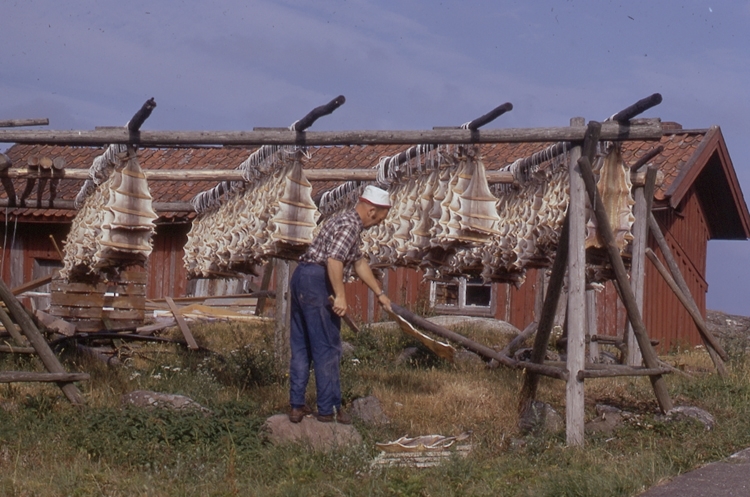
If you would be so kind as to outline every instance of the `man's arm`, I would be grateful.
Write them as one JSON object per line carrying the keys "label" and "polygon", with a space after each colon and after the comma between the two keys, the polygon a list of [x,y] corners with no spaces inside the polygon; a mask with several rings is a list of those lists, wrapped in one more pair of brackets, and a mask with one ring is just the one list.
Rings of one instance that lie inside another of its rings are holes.
{"label": "man's arm", "polygon": [[381,287],[378,281],[375,277],[366,259],[362,258],[353,263],[355,272],[362,281],[374,292],[378,299],[378,301],[383,307],[389,311],[391,311],[391,301],[381,288]]}
{"label": "man's arm", "polygon": [[343,279],[344,267],[344,263],[336,259],[328,257],[327,262],[327,273],[333,289],[334,293],[333,312],[342,317],[346,314],[347,307],[345,291],[345,287]]}

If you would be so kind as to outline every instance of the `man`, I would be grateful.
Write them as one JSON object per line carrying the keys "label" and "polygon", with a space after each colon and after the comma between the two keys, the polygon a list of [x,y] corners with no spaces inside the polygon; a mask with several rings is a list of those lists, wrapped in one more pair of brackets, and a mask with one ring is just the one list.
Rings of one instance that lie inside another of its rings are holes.
{"label": "man", "polygon": [[309,377],[311,361],[314,366],[318,408],[317,419],[322,422],[352,423],[350,416],[341,409],[341,394],[339,372],[341,353],[340,324],[347,308],[344,280],[345,270],[350,264],[359,278],[375,293],[381,306],[390,310],[390,302],[360,251],[360,236],[362,231],[380,223],[385,219],[391,206],[388,192],[373,186],[367,186],[354,209],[345,212],[328,220],[303,256],[291,279],[291,323],[290,338],[291,352],[290,375],[290,422],[297,423],[313,411],[305,405],[305,393]]}

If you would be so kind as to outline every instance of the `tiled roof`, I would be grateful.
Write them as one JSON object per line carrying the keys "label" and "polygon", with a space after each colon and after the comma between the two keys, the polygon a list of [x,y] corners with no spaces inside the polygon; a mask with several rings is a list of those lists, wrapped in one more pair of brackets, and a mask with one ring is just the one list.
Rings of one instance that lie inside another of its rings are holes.
{"label": "tiled roof", "polygon": [[[655,197],[657,201],[665,199],[670,186],[684,174],[685,167],[690,165],[697,148],[706,135],[707,130],[674,130],[663,136],[659,143],[655,141],[626,141],[623,146],[623,158],[627,164],[632,164],[660,143],[665,150],[651,161],[664,172],[664,183],[656,190]],[[227,147],[193,147],[183,148],[141,149],[138,155],[142,169],[198,170],[211,169],[234,169],[250,155],[255,148]],[[333,169],[356,168],[374,168],[382,157],[394,155],[406,149],[404,145],[384,145],[372,146],[356,145],[352,146],[314,147],[310,149],[311,157],[305,164],[305,169],[322,168]],[[94,158],[102,153],[103,148],[15,144],[6,153],[17,167],[26,164],[32,156],[53,158],[62,157],[66,162],[66,169],[89,169]],[[485,144],[481,146],[483,161],[488,170],[497,169],[545,148],[550,143],[504,143],[500,144]],[[215,186],[216,182],[206,181],[152,181],[149,185],[155,202],[188,202],[197,194]],[[67,210],[27,208],[17,208],[8,213],[23,219],[55,221],[69,220],[74,217],[75,211]],[[58,186],[57,200],[73,200],[83,184],[83,180],[61,180]],[[185,218],[186,213],[161,213],[163,221]],[[19,198],[25,187],[25,180],[14,180],[16,194]],[[36,201],[36,189],[27,201],[27,205],[35,205]],[[334,186],[315,182],[316,191]],[[43,197],[44,201],[49,198],[49,183]],[[0,188],[0,198],[7,198],[4,189]]]}

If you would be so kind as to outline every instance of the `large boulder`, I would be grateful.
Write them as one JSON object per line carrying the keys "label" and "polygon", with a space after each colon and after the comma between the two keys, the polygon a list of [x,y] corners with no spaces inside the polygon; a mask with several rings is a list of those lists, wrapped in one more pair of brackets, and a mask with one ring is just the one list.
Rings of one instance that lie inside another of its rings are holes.
{"label": "large boulder", "polygon": [[262,429],[262,433],[268,441],[275,445],[280,445],[290,443],[300,443],[308,445],[315,450],[325,451],[359,445],[363,442],[361,436],[354,426],[335,423],[321,423],[311,416],[307,416],[299,423],[292,423],[287,414],[277,414],[267,419]]}

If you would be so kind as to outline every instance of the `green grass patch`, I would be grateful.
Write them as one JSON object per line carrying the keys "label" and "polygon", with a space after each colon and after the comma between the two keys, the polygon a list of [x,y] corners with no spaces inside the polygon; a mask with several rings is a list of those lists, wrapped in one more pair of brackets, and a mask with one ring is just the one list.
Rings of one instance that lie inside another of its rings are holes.
{"label": "green grass patch", "polygon": [[[564,433],[539,433],[522,438],[516,427],[516,405],[522,377],[517,371],[489,370],[478,364],[452,365],[436,360],[422,350],[409,361],[395,361],[404,348],[417,345],[397,331],[378,331],[365,327],[361,334],[345,333],[355,352],[342,362],[342,385],[346,404],[358,397],[373,394],[379,398],[391,423],[374,427],[355,422],[365,442],[359,447],[316,454],[304,445],[272,446],[263,439],[262,426],[267,417],[285,410],[289,385],[272,352],[272,328],[219,325],[196,327],[196,337],[213,352],[188,352],[171,345],[129,345],[123,352],[123,365],[115,370],[78,356],[66,356],[67,369],[91,372],[92,381],[79,385],[88,400],[85,408],[72,407],[54,385],[14,384],[0,386],[0,495],[226,495],[315,496],[365,495],[378,496],[631,496],[660,481],[750,446],[750,362],[738,356],[732,360],[730,378],[724,381],[704,368],[691,379],[673,375],[666,378],[675,404],[700,406],[716,416],[716,427],[710,432],[697,422],[664,422],[657,415],[656,403],[647,378],[592,380],[587,382],[587,415],[592,419],[596,402],[606,402],[637,414],[637,418],[621,425],[613,434],[587,435],[585,448],[566,448]],[[470,430],[474,449],[467,458],[455,456],[436,468],[371,468],[376,442],[390,441],[404,435],[455,434]],[[186,395],[210,409],[211,414],[140,409],[121,405],[120,395],[139,389]],[[539,396],[564,415],[564,383],[544,379]],[[42,370],[36,359],[2,356],[0,369]],[[688,365],[698,357],[667,356],[666,360]],[[309,401],[314,405],[314,390],[311,384]]]}

